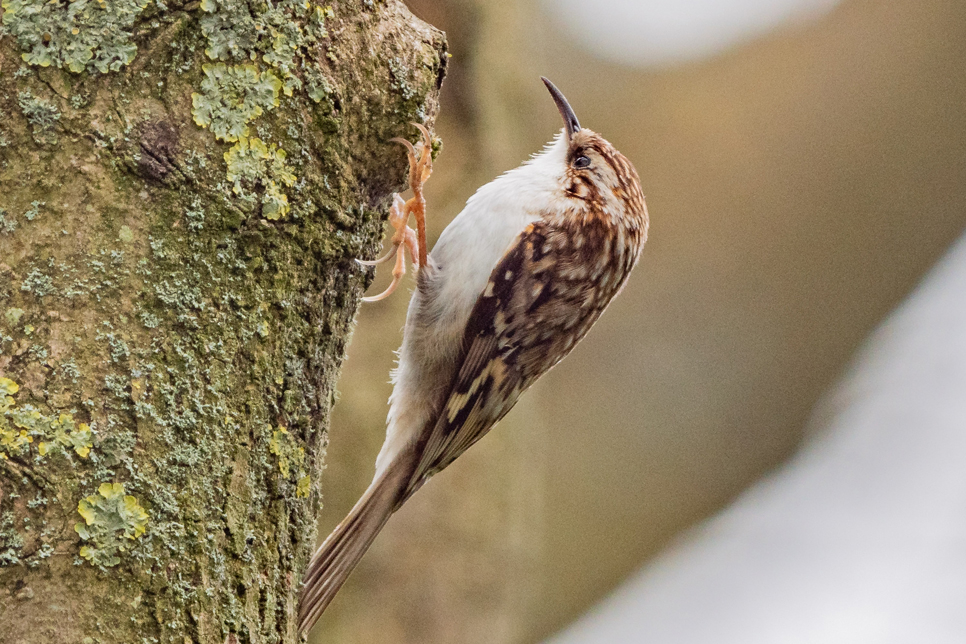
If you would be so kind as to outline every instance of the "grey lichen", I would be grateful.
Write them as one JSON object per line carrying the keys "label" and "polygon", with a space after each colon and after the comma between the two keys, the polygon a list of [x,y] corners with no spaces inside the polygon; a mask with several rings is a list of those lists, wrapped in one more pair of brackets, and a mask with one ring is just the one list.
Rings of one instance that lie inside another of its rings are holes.
{"label": "grey lichen", "polygon": [[18,93],[18,103],[23,114],[30,123],[35,141],[45,144],[52,144],[57,143],[56,126],[61,117],[60,111],[56,106],[45,99],[34,97],[30,91],[25,90]]}
{"label": "grey lichen", "polygon": [[20,563],[22,551],[24,544],[23,538],[20,532],[16,529],[15,522],[15,516],[13,512],[8,511],[0,515],[0,567],[14,565]]}
{"label": "grey lichen", "polygon": [[40,201],[36,201],[31,202],[31,206],[28,210],[24,212],[24,217],[29,221],[33,221],[39,213],[40,206],[46,205],[45,203]]}
{"label": "grey lichen", "polygon": [[41,271],[40,269],[34,268],[23,281],[21,285],[21,291],[28,292],[33,294],[38,297],[43,297],[54,293],[55,289],[52,278]]}
{"label": "grey lichen", "polygon": [[130,39],[130,30],[138,16],[148,4],[148,0],[73,0],[69,2],[51,2],[47,0],[3,0],[3,26],[18,40],[24,62],[42,67],[61,67],[77,73],[85,71],[105,73],[118,70],[133,61],[138,48]]}
{"label": "grey lichen", "polygon": [[15,216],[8,214],[6,210],[0,207],[0,233],[5,234],[11,233],[15,231],[17,227],[17,222]]}
{"label": "grey lichen", "polygon": [[195,198],[192,203],[191,206],[185,209],[185,217],[188,229],[192,231],[197,232],[204,228],[205,212],[200,199]]}

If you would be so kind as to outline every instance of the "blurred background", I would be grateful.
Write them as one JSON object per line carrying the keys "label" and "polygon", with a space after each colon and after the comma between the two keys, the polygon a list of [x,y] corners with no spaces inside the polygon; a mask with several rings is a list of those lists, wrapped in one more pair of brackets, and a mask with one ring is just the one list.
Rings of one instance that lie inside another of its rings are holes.
{"label": "blurred background", "polygon": [[[445,142],[426,192],[433,240],[477,187],[524,160],[553,136],[561,122],[538,77],[546,74],[567,95],[583,125],[602,133],[638,167],[651,215],[651,238],[626,289],[574,353],[537,384],[494,431],[424,488],[391,521],[313,633],[313,643],[537,643],[555,636],[558,643],[749,641],[756,607],[773,618],[785,614],[769,597],[797,598],[794,569],[782,583],[748,573],[758,594],[742,594],[720,580],[740,577],[754,561],[771,573],[798,559],[829,573],[809,587],[840,609],[829,616],[816,607],[807,616],[829,628],[811,638],[766,637],[762,642],[909,642],[872,617],[887,609],[872,601],[855,615],[838,601],[864,593],[845,565],[888,525],[856,509],[863,498],[880,508],[915,506],[918,498],[890,478],[915,453],[921,472],[940,467],[927,456],[958,453],[909,410],[910,441],[877,440],[874,421],[853,421],[835,386],[872,330],[903,300],[960,235],[966,222],[966,4],[959,0],[522,0],[408,0],[412,12],[447,32],[452,54],[436,132]],[[362,308],[344,372],[329,441],[321,537],[340,520],[368,484],[384,433],[392,353],[399,343],[408,298],[402,294]],[[948,510],[966,517],[966,486],[961,475],[929,480],[954,492],[923,529],[957,542],[961,572],[966,544],[961,525],[940,522]],[[921,553],[901,539],[862,564],[869,570]],[[855,369],[904,374],[904,361],[879,359],[874,341]],[[662,628],[613,630],[623,611],[665,620]],[[866,426],[865,439],[837,452],[822,437]],[[806,560],[796,547],[815,526],[821,546]],[[891,445],[889,456],[850,470],[881,443]],[[848,377],[849,392],[875,389],[879,380]],[[937,337],[908,312],[904,328]],[[966,623],[960,630],[929,642],[966,642]],[[839,499],[838,509],[789,519]],[[726,622],[740,598],[746,620]],[[941,595],[966,600],[963,582]],[[923,609],[910,618],[936,623],[936,613]],[[751,524],[771,536],[767,542],[749,538]],[[966,410],[947,425],[966,431]],[[384,270],[372,288],[378,293],[390,279]],[[966,334],[966,320],[945,329]],[[947,382],[957,363],[939,370]],[[848,496],[856,483],[868,494]],[[716,571],[710,581],[694,571]],[[916,582],[936,588],[927,575]]]}

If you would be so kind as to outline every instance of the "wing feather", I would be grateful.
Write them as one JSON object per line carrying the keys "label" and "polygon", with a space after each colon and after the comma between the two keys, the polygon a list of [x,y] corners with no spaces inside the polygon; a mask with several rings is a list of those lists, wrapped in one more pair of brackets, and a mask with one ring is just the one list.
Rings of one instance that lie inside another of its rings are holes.
{"label": "wing feather", "polygon": [[516,360],[526,321],[523,315],[514,316],[513,311],[526,311],[545,289],[549,274],[534,264],[542,256],[547,234],[544,224],[537,222],[521,233],[496,265],[485,289],[476,302],[464,335],[464,357],[440,413],[427,439],[411,485],[411,493],[427,478],[442,470],[479,439],[509,411],[529,384]]}
{"label": "wing feather", "polygon": [[539,377],[565,356],[589,329],[623,283],[631,267],[609,263],[605,249],[610,248],[613,228],[583,221],[579,233],[541,220],[528,226],[514,241],[494,268],[486,286],[474,306],[463,337],[463,358],[438,416],[427,428],[420,458],[405,498],[412,494],[427,479],[446,467],[492,428],[513,406],[521,394]]}

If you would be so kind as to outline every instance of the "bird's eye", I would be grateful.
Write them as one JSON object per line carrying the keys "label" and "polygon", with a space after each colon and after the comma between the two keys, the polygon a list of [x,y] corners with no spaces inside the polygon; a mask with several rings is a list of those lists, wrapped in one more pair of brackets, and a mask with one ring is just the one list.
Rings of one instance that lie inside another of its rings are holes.
{"label": "bird's eye", "polygon": [[580,169],[589,167],[591,163],[590,159],[586,156],[580,156],[575,159],[573,163],[574,167]]}

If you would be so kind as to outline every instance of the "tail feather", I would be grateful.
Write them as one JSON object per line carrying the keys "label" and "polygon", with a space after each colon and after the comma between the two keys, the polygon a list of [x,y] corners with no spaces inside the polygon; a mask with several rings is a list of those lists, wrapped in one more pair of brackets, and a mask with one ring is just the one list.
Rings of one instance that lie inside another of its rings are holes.
{"label": "tail feather", "polygon": [[306,632],[312,628],[372,543],[391,515],[401,504],[403,495],[409,483],[415,459],[397,458],[370,486],[343,521],[336,527],[314,554],[305,574],[299,610],[299,631]]}

